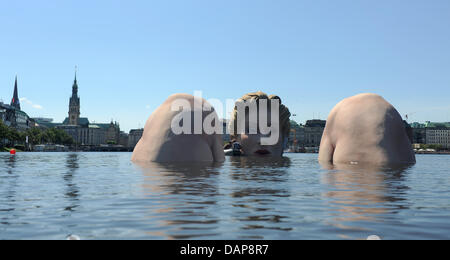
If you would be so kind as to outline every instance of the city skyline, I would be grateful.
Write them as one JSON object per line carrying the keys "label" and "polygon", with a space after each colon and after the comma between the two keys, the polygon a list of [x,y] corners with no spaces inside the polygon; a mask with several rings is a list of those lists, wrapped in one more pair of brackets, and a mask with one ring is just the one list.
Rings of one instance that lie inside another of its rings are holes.
{"label": "city skyline", "polygon": [[[313,112],[313,117],[307,118],[303,121],[296,120],[297,114],[292,114],[290,119],[301,125],[305,124],[307,121],[314,120],[326,120],[328,115],[324,118],[320,116],[320,112],[316,118]],[[409,121],[409,123],[415,123],[438,122],[450,122],[450,120],[444,121],[446,120],[436,121],[426,119],[422,121],[414,120],[408,120],[410,115],[417,113],[415,112],[410,114],[402,115],[403,119],[405,119]],[[26,98],[19,97],[20,102],[25,101],[26,105],[33,107],[36,109],[42,109],[42,106],[38,104],[34,104],[31,100],[29,100],[25,97]],[[17,88],[18,90],[17,81],[17,76],[16,74],[14,84],[14,93],[12,98],[13,102],[17,94]],[[54,118],[50,116],[49,117],[43,116],[30,116],[30,118],[45,118],[52,119],[54,122],[59,121]],[[129,130],[134,130],[144,128],[142,127],[126,129],[125,133],[131,131]],[[75,84],[77,83],[76,76],[76,71],[77,67],[75,65],[75,76],[74,80]],[[111,122],[115,122],[120,124],[120,122],[111,118]],[[4,104],[8,104],[8,102],[5,102],[1,97],[0,99]],[[97,123],[101,121],[92,120],[91,124],[92,123]],[[64,119],[68,119],[67,115]],[[82,116],[88,116],[86,115],[79,115]],[[230,119],[227,116],[226,119]],[[27,111],[22,110],[26,113]],[[196,94],[194,90],[194,94]],[[20,108],[20,103],[19,106]]]}
{"label": "city skyline", "polygon": [[379,93],[396,107],[403,116],[409,114],[409,122],[450,121],[450,106],[447,101],[450,94],[450,36],[445,33],[450,24],[447,14],[450,10],[449,1],[439,0],[432,3],[420,1],[379,1],[372,3],[349,1],[330,2],[326,1],[283,1],[275,3],[268,1],[233,1],[225,3],[206,1],[182,1],[160,2],[134,1],[123,3],[116,1],[68,1],[57,3],[51,1],[35,2],[11,2],[0,11],[1,33],[7,41],[0,42],[0,99],[9,104],[13,93],[14,78],[17,74],[22,108],[31,117],[49,117],[60,123],[67,115],[74,70],[74,66],[78,65],[79,94],[81,98],[81,115],[97,122],[113,120],[119,122],[124,131],[143,127],[150,113],[174,92],[193,94],[196,89],[202,91],[205,98],[236,99],[246,93],[260,90],[269,94],[277,94],[296,117],[291,118],[298,122],[313,118],[326,119],[331,108],[343,98],[364,92]]}

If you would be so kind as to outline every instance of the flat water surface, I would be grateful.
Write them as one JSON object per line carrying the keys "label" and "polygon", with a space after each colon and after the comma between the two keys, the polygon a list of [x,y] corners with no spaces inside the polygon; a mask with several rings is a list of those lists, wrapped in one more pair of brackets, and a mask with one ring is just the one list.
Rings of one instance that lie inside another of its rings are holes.
{"label": "flat water surface", "polygon": [[215,165],[192,164],[188,165],[172,164],[159,164],[137,165],[130,161],[131,153],[19,153],[15,156],[0,152],[0,239],[64,239],[70,234],[75,234],[84,239],[363,239],[375,234],[384,239],[450,239],[450,155],[417,155],[417,165],[400,168],[369,168],[352,165],[336,168],[323,167],[318,163],[316,154],[285,154],[284,158],[275,160],[264,158],[228,157],[224,163]]}

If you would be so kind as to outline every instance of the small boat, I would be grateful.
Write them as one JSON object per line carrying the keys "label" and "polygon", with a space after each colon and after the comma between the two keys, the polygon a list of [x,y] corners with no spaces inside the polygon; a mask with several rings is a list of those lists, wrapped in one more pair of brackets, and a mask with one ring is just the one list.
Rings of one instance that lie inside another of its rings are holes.
{"label": "small boat", "polygon": [[242,154],[243,153],[239,150],[228,149],[224,150],[225,155],[228,156],[241,156]]}

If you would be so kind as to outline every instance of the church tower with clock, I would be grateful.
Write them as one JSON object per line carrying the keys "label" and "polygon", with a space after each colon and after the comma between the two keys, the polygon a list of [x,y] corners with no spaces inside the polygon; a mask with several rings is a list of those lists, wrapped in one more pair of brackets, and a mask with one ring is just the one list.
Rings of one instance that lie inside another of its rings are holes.
{"label": "church tower with clock", "polygon": [[72,95],[69,101],[69,105],[68,122],[69,125],[79,125],[80,113],[80,99],[78,95],[78,88],[76,76],[76,70],[75,72],[75,77],[74,82],[72,88]]}

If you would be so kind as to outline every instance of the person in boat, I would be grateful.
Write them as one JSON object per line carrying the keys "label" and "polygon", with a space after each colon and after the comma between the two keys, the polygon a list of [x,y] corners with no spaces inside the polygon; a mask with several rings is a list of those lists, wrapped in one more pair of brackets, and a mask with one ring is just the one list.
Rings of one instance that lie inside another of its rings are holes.
{"label": "person in boat", "polygon": [[230,141],[224,145],[223,149],[226,150],[227,150],[231,149],[234,142],[236,142],[236,140],[232,140]]}
{"label": "person in boat", "polygon": [[238,142],[235,140],[231,140],[229,143],[224,146],[224,151],[226,156],[239,156],[243,154],[242,151],[242,147],[239,142]]}
{"label": "person in boat", "polygon": [[233,156],[238,156],[242,155],[242,147],[239,142],[235,141],[232,146],[232,152]]}
{"label": "person in boat", "polygon": [[229,129],[230,135],[232,139],[236,140],[235,144],[240,146],[240,155],[253,156],[266,156],[281,157],[287,144],[290,131],[290,113],[288,108],[282,104],[280,97],[273,95],[269,95],[260,91],[246,94],[236,101],[234,109],[230,120]]}

